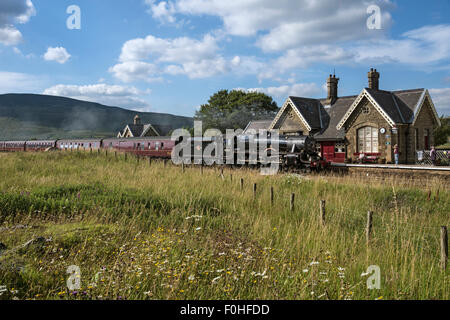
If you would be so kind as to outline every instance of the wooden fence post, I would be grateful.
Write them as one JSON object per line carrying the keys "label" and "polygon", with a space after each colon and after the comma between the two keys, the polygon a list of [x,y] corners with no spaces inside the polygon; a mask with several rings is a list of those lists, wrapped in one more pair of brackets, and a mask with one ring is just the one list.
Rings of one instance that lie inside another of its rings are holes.
{"label": "wooden fence post", "polygon": [[430,201],[431,199],[431,190],[428,191],[428,196],[427,201]]}
{"label": "wooden fence post", "polygon": [[292,193],[290,199],[290,210],[293,211],[294,211],[295,205],[295,193]]}
{"label": "wooden fence post", "polygon": [[320,203],[320,221],[323,226],[325,225],[326,215],[326,202],[325,200],[321,200]]}
{"label": "wooden fence post", "polygon": [[369,211],[367,215],[366,235],[367,243],[369,243],[371,238],[372,228],[373,211]]}
{"label": "wooden fence post", "polygon": [[201,175],[203,175],[204,167],[203,169],[203,164],[201,164],[200,167],[200,171]]}
{"label": "wooden fence post", "polygon": [[185,171],[185,165],[183,161],[182,163],[182,173],[186,172]]}
{"label": "wooden fence post", "polygon": [[272,186],[270,189],[270,200],[272,206],[274,203],[274,189]]}
{"label": "wooden fence post", "polygon": [[240,190],[243,191],[244,187],[244,180],[242,177],[240,180]]}
{"label": "wooden fence post", "polygon": [[233,174],[230,174],[230,180],[232,183],[233,179]]}
{"label": "wooden fence post", "polygon": [[442,226],[441,229],[441,235],[440,239],[441,245],[441,266],[443,270],[446,270],[448,259],[448,241],[447,226]]}
{"label": "wooden fence post", "polygon": [[[165,169],[167,165],[167,161],[165,158],[164,160],[164,167]],[[184,171],[184,167],[183,168],[183,173]],[[183,165],[184,166],[184,162]]]}
{"label": "wooden fence post", "polygon": [[117,151],[115,151],[114,154],[115,159],[117,160]]}
{"label": "wooden fence post", "polygon": [[124,158],[125,156],[125,161],[129,160],[128,159],[128,155],[125,151]]}
{"label": "wooden fence post", "polygon": [[258,184],[254,183],[253,188],[253,194],[255,200],[257,196],[257,185]]}

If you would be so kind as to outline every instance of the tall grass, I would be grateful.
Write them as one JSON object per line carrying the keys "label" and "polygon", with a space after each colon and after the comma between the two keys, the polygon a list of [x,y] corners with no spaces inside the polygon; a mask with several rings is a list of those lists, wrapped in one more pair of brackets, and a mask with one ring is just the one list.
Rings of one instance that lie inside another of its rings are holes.
{"label": "tall grass", "polygon": [[[397,182],[395,178],[375,181],[365,178],[290,175],[262,176],[255,170],[225,170],[223,178],[216,168],[205,168],[202,176],[199,168],[186,168],[185,173],[178,167],[157,162],[137,161],[129,156],[126,162],[123,155],[92,155],[88,153],[33,153],[0,154],[0,241],[8,247],[0,257],[0,283],[9,289],[0,298],[41,299],[449,299],[449,273],[439,267],[439,226],[449,224],[449,191],[445,183],[436,180],[429,189]],[[71,293],[66,287],[67,269],[72,264],[81,268],[81,289]],[[363,275],[370,265],[379,265],[381,272],[381,288],[372,290],[367,288],[367,275]],[[374,212],[372,241],[367,245],[365,234],[366,217],[369,210]],[[49,240],[41,247],[37,245],[11,250],[36,237],[44,237]],[[319,219],[319,202],[326,199],[326,224],[322,226]],[[290,193],[296,193],[295,210],[290,211]],[[275,189],[275,204],[270,203],[270,187]],[[257,195],[255,200],[252,188],[257,182]],[[244,178],[244,191],[240,190],[240,178]],[[428,201],[428,190],[432,190],[432,200]]]}

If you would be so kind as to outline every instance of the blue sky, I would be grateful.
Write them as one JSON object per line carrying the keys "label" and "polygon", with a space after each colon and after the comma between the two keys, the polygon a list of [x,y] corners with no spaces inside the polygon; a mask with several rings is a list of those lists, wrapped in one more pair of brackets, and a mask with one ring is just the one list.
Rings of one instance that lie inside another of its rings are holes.
{"label": "blue sky", "polygon": [[[0,93],[23,92],[60,95],[143,111],[163,112],[191,116],[200,105],[207,102],[209,96],[220,89],[258,90],[269,94],[281,105],[288,96],[325,97],[324,85],[327,76],[335,70],[340,79],[339,92],[340,96],[358,94],[367,84],[367,72],[372,66],[381,72],[380,87],[386,90],[421,88],[429,89],[439,113],[450,115],[450,17],[450,2],[446,0],[420,1],[383,0],[373,1],[348,0],[344,1],[326,0],[241,0],[237,1],[209,0],[133,0],[121,1],[99,0],[0,0]],[[81,29],[68,29],[66,22],[70,15],[66,11],[70,5],[79,6],[81,13]],[[380,28],[369,29],[366,21],[373,15],[366,11],[373,4],[380,9]]]}

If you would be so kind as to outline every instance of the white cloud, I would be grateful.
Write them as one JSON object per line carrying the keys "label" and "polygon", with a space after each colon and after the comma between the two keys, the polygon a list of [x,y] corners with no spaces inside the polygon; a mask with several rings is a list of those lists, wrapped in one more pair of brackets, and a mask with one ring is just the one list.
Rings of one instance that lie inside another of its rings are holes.
{"label": "white cloud", "polygon": [[[175,14],[194,15],[209,15],[219,17],[223,22],[225,31],[229,34],[239,36],[260,36],[258,43],[265,51],[278,51],[296,47],[303,45],[359,39],[381,35],[393,23],[389,11],[394,7],[389,0],[364,1],[358,0],[337,1],[333,0],[294,0],[244,0],[234,1],[212,0],[185,0],[163,1],[146,0],[151,12],[154,18],[175,20]],[[368,30],[366,23],[368,18],[367,9],[369,5],[374,3],[380,6],[382,14],[382,24],[383,30]]]}
{"label": "white cloud", "polygon": [[431,25],[409,31],[403,34],[401,39],[386,39],[355,46],[354,50],[356,54],[356,61],[365,63],[369,62],[382,63],[401,63],[420,66],[437,63],[450,58],[450,25]]}
{"label": "white cloud", "polygon": [[443,114],[443,115],[450,116],[450,88],[443,88],[441,89],[430,89],[429,91],[431,95],[439,116]]}
{"label": "white cloud", "polygon": [[191,62],[202,60],[213,59],[216,55],[218,48],[215,38],[208,34],[202,40],[198,40],[191,38],[183,37],[172,39],[164,39],[155,37],[150,35],[145,38],[140,38],[127,41],[123,46],[120,58],[121,62],[128,61],[133,61],[146,59],[154,55],[159,62],[174,62],[178,63]]}
{"label": "white cloud", "polygon": [[130,109],[146,111],[150,109],[150,106],[148,102],[141,97],[149,92],[143,92],[134,87],[115,85],[109,85],[102,83],[98,84],[88,85],[64,85],[62,84],[56,85],[44,90],[43,94],[48,95],[63,96],[81,100],[95,102],[112,106],[118,106]]}
{"label": "white cloud", "polygon": [[37,77],[33,75],[23,73],[9,72],[0,71],[0,93],[27,93],[34,92],[41,89],[42,85],[47,81],[41,77]]}
{"label": "white cloud", "polygon": [[216,38],[209,34],[199,40],[187,37],[182,37],[171,39],[158,38],[150,35],[145,38],[132,39],[128,41],[123,45],[121,54],[119,60],[122,62],[110,68],[110,71],[119,79],[125,82],[141,81],[160,77],[161,74],[177,75],[182,74],[187,76],[192,79],[200,78],[204,78],[227,72],[231,63],[218,53],[219,49]]}
{"label": "white cloud", "polygon": [[21,42],[22,38],[22,35],[20,31],[16,29],[12,26],[5,26],[2,28],[0,28],[0,43],[1,43],[8,46],[12,45],[16,45]]}
{"label": "white cloud", "polygon": [[20,56],[24,58],[30,59],[35,57],[34,54],[27,54],[25,55],[19,48],[15,47],[13,48],[13,52]]}
{"label": "white cloud", "polygon": [[15,24],[23,24],[29,21],[30,18],[36,14],[36,11],[31,0],[2,0],[0,3],[0,43],[8,46],[11,45],[16,45],[22,41],[22,35],[20,31],[16,29]]}
{"label": "white cloud", "polygon": [[140,61],[128,61],[116,65],[110,68],[109,72],[113,73],[115,77],[126,83],[137,81],[143,81],[150,82],[159,81],[163,80],[158,76],[159,71],[156,65]]}
{"label": "white cloud", "polygon": [[285,98],[288,96],[292,96],[311,97],[315,96],[321,93],[322,89],[314,83],[293,83],[295,84],[284,85],[276,87],[259,88],[243,89],[244,91],[251,92],[261,92],[279,98]]}
{"label": "white cloud", "polygon": [[62,64],[66,63],[70,58],[71,56],[64,47],[49,47],[44,55],[44,59],[47,61],[54,61],[59,63]]}
{"label": "white cloud", "polygon": [[176,19],[174,15],[175,15],[176,11],[174,6],[173,3],[164,1],[158,2],[155,0],[145,0],[145,4],[149,6],[148,12],[152,14],[152,17],[163,22],[174,23],[175,23]]}

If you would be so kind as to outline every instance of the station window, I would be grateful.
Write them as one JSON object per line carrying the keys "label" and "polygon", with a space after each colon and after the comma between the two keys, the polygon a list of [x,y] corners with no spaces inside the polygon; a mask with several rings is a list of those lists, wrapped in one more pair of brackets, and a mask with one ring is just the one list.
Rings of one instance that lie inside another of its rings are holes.
{"label": "station window", "polygon": [[367,127],[360,128],[358,131],[358,152],[363,153],[378,153],[379,148],[378,143],[378,129],[376,128],[367,126]]}

